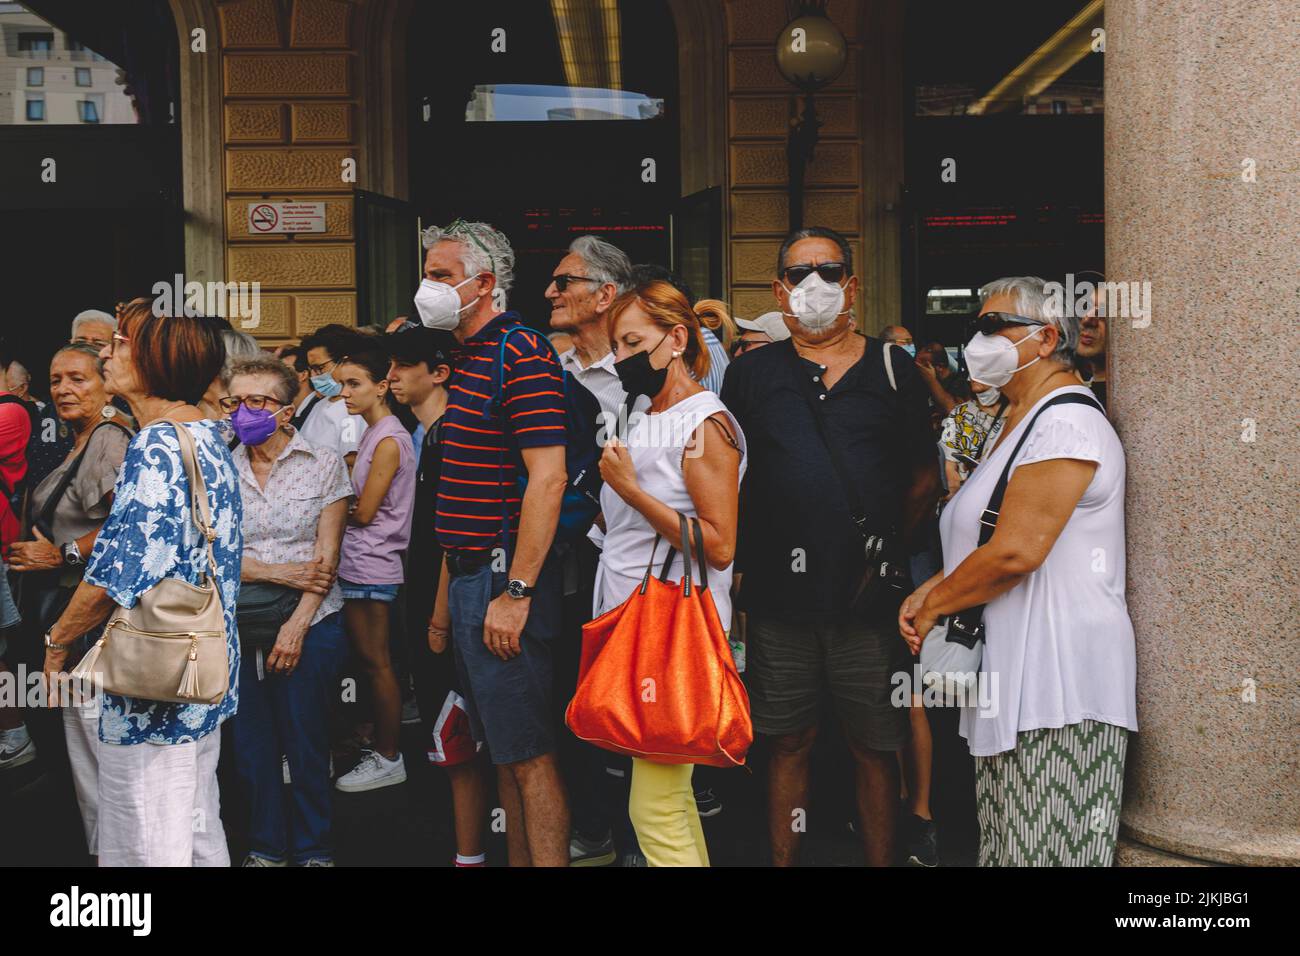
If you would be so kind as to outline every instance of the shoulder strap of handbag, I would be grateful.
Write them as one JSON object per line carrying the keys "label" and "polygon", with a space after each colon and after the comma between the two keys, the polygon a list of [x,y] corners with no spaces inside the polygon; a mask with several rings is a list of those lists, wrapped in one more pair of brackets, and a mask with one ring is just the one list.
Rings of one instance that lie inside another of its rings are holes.
{"label": "shoulder strap of handbag", "polygon": [[1071,392],[1056,397],[1043,404],[1031,418],[1011,454],[1000,476],[987,505],[980,518],[979,547],[987,544],[992,538],[1009,480],[1012,467],[1020,450],[1030,435],[1037,418],[1050,407],[1065,404],[1079,404],[1092,406],[1104,415],[1100,405],[1093,397]]}
{"label": "shoulder strap of handbag", "polygon": [[210,568],[215,583],[217,570],[213,548],[213,542],[217,534],[212,526],[206,487],[197,458],[197,452],[193,437],[182,423],[169,419],[163,419],[172,423],[177,433],[182,460],[186,471],[191,493],[191,513],[193,521],[206,541],[206,550]]}
{"label": "shoulder strap of handbag", "polygon": [[24,529],[20,540],[28,540],[32,528],[39,529],[43,535],[52,540],[51,528],[55,510],[78,473],[95,432],[106,426],[114,426],[123,430],[129,438],[135,434],[126,424],[112,419],[104,419],[94,425],[91,434],[83,447],[46,500],[39,513],[33,520],[28,513],[29,520]]}

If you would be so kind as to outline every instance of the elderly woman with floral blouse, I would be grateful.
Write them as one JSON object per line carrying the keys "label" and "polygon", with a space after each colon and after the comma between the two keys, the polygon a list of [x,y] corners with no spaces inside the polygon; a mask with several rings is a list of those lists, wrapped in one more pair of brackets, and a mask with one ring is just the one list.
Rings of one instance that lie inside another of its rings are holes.
{"label": "elderly woman with floral blouse", "polygon": [[101,705],[99,769],[99,860],[101,866],[229,866],[229,857],[220,816],[216,770],[220,749],[220,724],[238,708],[240,658],[235,618],[242,551],[242,509],[238,481],[230,453],[217,427],[195,407],[222,366],[225,350],[213,326],[197,317],[154,315],[149,299],[140,298],[119,309],[119,328],[102,354],[107,392],[124,397],[141,429],[130,444],[114,490],[113,505],[92,550],[83,579],[65,612],[46,634],[46,673],[53,676],[67,667],[69,645],[81,635],[103,624],[117,605],[129,609],[165,577],[200,585],[209,573],[207,543],[191,515],[191,496],[177,429],[186,429],[194,443],[216,534],[212,546],[216,583],[224,613],[230,688],[218,704],[180,704],[105,694]]}

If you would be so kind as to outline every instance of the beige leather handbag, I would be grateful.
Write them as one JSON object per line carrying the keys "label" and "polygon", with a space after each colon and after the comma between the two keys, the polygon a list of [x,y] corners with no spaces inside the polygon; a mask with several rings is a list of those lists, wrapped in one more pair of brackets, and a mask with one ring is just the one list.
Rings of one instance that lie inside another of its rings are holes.
{"label": "beige leather handbag", "polygon": [[98,641],[73,670],[73,676],[93,683],[107,692],[141,699],[181,703],[217,704],[228,690],[228,657],[223,610],[218,591],[212,543],[216,535],[211,523],[208,499],[193,439],[185,425],[173,421],[178,435],[181,455],[189,482],[193,520],[205,538],[210,571],[204,584],[197,587],[177,578],[165,578],[140,596],[134,608],[116,608]]}

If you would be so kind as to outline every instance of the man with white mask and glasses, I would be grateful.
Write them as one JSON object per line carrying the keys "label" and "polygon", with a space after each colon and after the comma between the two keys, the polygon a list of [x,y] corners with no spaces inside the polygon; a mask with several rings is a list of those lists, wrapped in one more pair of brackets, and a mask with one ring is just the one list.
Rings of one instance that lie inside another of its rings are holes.
{"label": "man with white mask and glasses", "polygon": [[1097,400],[1075,373],[1081,321],[1049,296],[1040,277],[1000,278],[984,287],[980,315],[965,354],[972,380],[998,389],[1007,403],[1003,429],[940,516],[945,567],[908,597],[899,613],[899,631],[915,650],[970,635],[979,654],[979,693],[960,710],[960,731],[973,755],[981,866],[1110,866],[1114,857],[1128,734],[1136,730],[1135,641],[1125,599],[1124,450]]}
{"label": "man with white mask and glasses", "polygon": [[893,631],[893,616],[907,588],[908,538],[937,496],[937,468],[924,387],[909,353],[856,331],[852,309],[859,287],[847,241],[833,230],[814,227],[793,232],[781,246],[773,291],[791,338],[754,351],[729,368],[721,396],[749,439],[750,466],[742,490],[737,570],[743,571],[738,600],[748,615],[747,664],[754,729],[772,739],[769,778],[769,829],[775,865],[796,863],[800,827],[793,825],[809,798],[809,760],[823,703],[828,697],[854,758],[859,828],[869,865],[893,864],[899,783],[896,753],[909,739],[908,712],[891,704],[891,676],[909,667],[907,648]]}

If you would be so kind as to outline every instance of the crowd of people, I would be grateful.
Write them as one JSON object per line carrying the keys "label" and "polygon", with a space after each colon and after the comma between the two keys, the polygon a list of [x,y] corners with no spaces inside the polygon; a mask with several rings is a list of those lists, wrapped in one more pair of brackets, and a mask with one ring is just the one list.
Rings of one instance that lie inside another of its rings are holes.
{"label": "crowd of people", "polygon": [[[708,866],[703,818],[722,811],[709,774],[688,761],[579,738],[564,715],[588,666],[583,626],[616,612],[653,576],[706,589],[748,697],[747,721],[766,749],[767,840],[774,866],[798,862],[814,743],[829,732],[842,738],[855,790],[854,831],[870,866],[961,860],[966,844],[982,865],[1108,865],[1114,856],[1127,734],[1136,729],[1134,639],[1125,604],[1122,448],[1105,414],[1105,316],[1064,314],[1034,276],[989,281],[962,362],[939,342],[917,346],[903,325],[869,338],[855,329],[860,282],[847,241],[829,228],[801,228],[781,244],[772,281],[774,311],[748,320],[595,235],[578,237],[552,270],[548,318],[505,310],[515,274],[509,239],[489,224],[460,221],[424,232],[426,259],[413,310],[382,331],[330,325],[271,352],[221,319],[158,314],[149,298],[78,315],[49,368],[50,403],[35,404],[27,370],[11,362],[0,404],[0,533],[8,574],[0,576],[0,668],[39,667],[52,681],[121,639],[114,630],[168,579],[220,597],[227,670],[224,693],[199,686],[196,634],[179,699],[144,699],[106,690],[92,706],[0,707],[0,772],[66,753],[90,852],[102,866],[230,865],[217,769],[223,733],[249,819],[244,866],[333,866],[333,791],[364,792],[405,783],[401,725],[418,721],[426,757],[450,779],[457,866],[483,866],[491,808],[502,809],[510,865]],[[915,656],[972,630],[980,694],[964,701],[930,693]],[[355,745],[360,759],[336,774],[340,737]],[[338,720],[349,684],[361,703]],[[632,709],[616,693],[596,707]]]}

